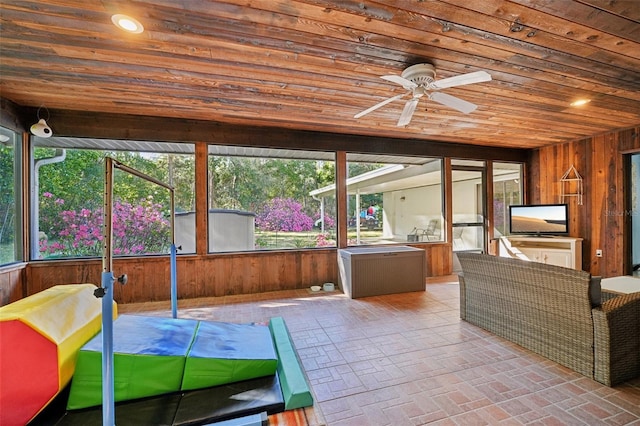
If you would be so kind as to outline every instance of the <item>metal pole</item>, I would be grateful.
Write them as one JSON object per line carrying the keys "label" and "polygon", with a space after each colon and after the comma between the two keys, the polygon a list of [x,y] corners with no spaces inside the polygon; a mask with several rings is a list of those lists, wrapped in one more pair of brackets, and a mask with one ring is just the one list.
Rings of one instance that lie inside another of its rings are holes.
{"label": "metal pole", "polygon": [[161,181],[143,173],[138,171],[137,170],[123,164],[114,159],[110,159],[114,167],[153,183],[165,188],[173,192],[173,188],[169,185]]}
{"label": "metal pole", "polygon": [[103,426],[115,426],[114,372],[113,337],[113,290],[114,278],[112,270],[112,209],[113,187],[113,161],[108,156],[105,160],[105,177],[103,214],[104,222],[102,268],[103,266],[102,285],[104,292],[102,303],[102,366]]}
{"label": "metal pole", "polygon": [[[101,288],[96,290],[95,295],[102,298],[102,388],[103,426],[115,426],[115,409],[113,327],[113,290],[115,279],[113,274],[112,255],[113,223],[113,200],[114,168],[118,168],[124,171],[166,188],[170,191],[171,215],[171,291],[173,318],[177,318],[176,254],[174,224],[174,191],[172,187],[125,165],[109,157],[105,157],[105,175],[103,213],[104,222],[103,237],[103,251],[102,264],[103,268]],[[123,284],[127,282],[126,275],[123,275],[117,280]]]}
{"label": "metal pole", "polygon": [[176,247],[173,242],[171,245],[170,259],[171,263],[171,301],[172,317],[177,319],[177,288],[176,265]]}
{"label": "metal pole", "polygon": [[175,209],[174,205],[175,201],[174,191],[172,187],[169,187],[170,193],[170,207],[171,215],[170,219],[171,237],[170,265],[171,271],[171,297],[172,317],[177,319],[177,275],[176,256],[177,252],[175,244]]}
{"label": "metal pole", "polygon": [[102,384],[103,406],[103,426],[115,426],[115,408],[114,385],[114,371],[113,366],[114,362],[113,347],[113,291],[114,277],[112,272],[103,272],[102,277],[102,287],[106,290],[102,300]]}
{"label": "metal pole", "polygon": [[360,223],[361,217],[360,215],[361,211],[360,189],[358,189],[357,188],[355,197],[356,205],[356,241],[358,245],[361,243],[361,234],[360,236],[361,229],[361,225]]}

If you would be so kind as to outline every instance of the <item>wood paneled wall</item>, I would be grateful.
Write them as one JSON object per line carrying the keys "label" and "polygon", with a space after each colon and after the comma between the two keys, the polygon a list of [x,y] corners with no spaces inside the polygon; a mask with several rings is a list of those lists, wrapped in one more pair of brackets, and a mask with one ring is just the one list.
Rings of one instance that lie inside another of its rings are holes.
{"label": "wood paneled wall", "polygon": [[[336,282],[338,274],[335,250],[288,251],[196,256],[178,256],[176,264],[177,270],[178,299],[249,293],[256,293],[287,289],[302,288],[327,282]],[[127,273],[128,283],[124,286],[117,284],[114,288],[114,299],[120,303],[128,303],[166,300],[170,300],[170,262],[168,256],[142,258],[113,259],[113,272],[115,276]],[[100,286],[102,267],[100,260],[71,260],[67,261],[35,262],[30,263],[27,282],[27,293],[32,294],[57,284],[80,283],[93,283]]]}
{"label": "wood paneled wall", "polygon": [[453,258],[452,243],[442,243],[413,243],[407,245],[426,250],[425,251],[426,261],[426,277],[437,277],[451,274],[453,269]]}
{"label": "wood paneled wall", "polygon": [[25,278],[27,265],[26,263],[18,263],[20,264],[11,265],[3,268],[0,272],[0,306],[10,303],[23,298],[26,291],[24,287],[26,280]]}
{"label": "wood paneled wall", "polygon": [[[528,162],[527,191],[529,203],[552,203],[559,202],[562,189],[560,179],[570,166],[574,165],[583,178],[584,189],[583,204],[579,206],[576,197],[567,198],[570,208],[570,236],[583,238],[583,269],[595,275],[608,277],[627,274],[625,261],[627,255],[624,243],[625,226],[628,226],[629,212],[625,210],[625,193],[624,154],[640,150],[640,127],[615,132],[609,133],[569,143],[541,148],[533,151]],[[599,258],[595,256],[595,249],[603,249],[603,257]]]}
{"label": "wood paneled wall", "polygon": [[[288,289],[307,288],[312,285],[321,285],[326,282],[338,283],[337,249],[281,251],[197,256],[177,256],[178,299],[257,293]],[[170,300],[170,262],[167,256],[143,258],[114,259],[113,272],[115,276],[127,273],[128,283],[124,286],[117,284],[114,290],[114,299],[119,303],[129,303]],[[89,283],[100,285],[102,270],[101,260],[46,261],[29,263],[25,284],[24,297],[58,284]],[[451,244],[442,243],[411,245],[424,249],[427,262],[427,276],[437,276],[449,274],[452,268]]]}

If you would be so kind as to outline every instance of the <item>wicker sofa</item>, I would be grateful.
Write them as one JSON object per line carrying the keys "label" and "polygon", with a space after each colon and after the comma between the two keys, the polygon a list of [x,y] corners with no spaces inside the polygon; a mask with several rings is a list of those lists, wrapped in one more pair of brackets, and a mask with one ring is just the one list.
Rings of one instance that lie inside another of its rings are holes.
{"label": "wicker sofa", "polygon": [[460,317],[465,320],[608,386],[614,386],[640,375],[640,293],[617,295],[603,293],[601,298],[599,279],[593,279],[587,272],[534,262],[529,262],[517,259],[470,253],[457,253],[462,271],[460,275]]}

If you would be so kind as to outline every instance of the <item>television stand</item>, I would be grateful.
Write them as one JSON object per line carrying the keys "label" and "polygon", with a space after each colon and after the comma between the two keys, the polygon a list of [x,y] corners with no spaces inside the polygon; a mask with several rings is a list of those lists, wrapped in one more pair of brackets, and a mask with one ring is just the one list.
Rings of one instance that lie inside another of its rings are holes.
{"label": "television stand", "polygon": [[582,238],[567,237],[535,236],[506,236],[500,237],[499,244],[499,255],[503,257],[512,257],[580,270],[582,269]]}

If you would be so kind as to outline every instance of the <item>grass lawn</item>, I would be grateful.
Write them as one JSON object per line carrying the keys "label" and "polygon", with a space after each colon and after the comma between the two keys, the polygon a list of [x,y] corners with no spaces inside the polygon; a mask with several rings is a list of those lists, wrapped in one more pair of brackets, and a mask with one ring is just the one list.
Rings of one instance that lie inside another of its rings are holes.
{"label": "grass lawn", "polygon": [[[296,232],[282,232],[256,231],[255,236],[256,248],[267,249],[296,248],[302,248],[319,247],[317,238],[321,233],[317,230],[312,231]],[[382,236],[382,230],[361,230],[360,235],[361,238],[378,238]],[[335,231],[329,233],[326,240],[332,243],[323,246],[335,246]],[[349,230],[348,235],[348,239],[353,240],[357,239],[355,230]]]}
{"label": "grass lawn", "polygon": [[15,261],[15,257],[14,246],[13,244],[3,244],[1,245],[0,246],[0,264],[5,264],[10,263]]}

